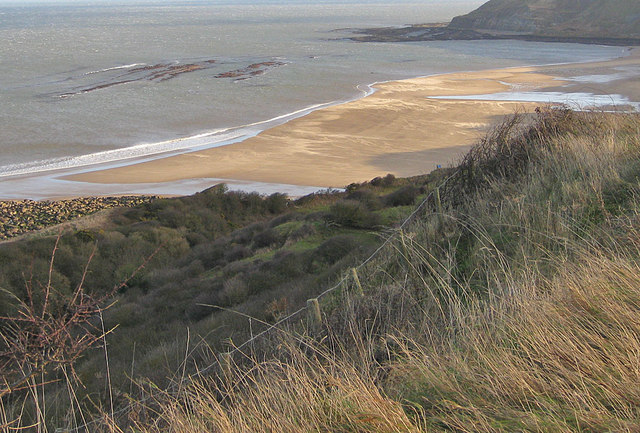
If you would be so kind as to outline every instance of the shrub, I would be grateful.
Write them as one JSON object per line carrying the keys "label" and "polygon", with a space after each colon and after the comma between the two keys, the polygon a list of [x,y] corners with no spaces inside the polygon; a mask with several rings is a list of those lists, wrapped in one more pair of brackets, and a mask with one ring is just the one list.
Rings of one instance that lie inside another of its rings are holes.
{"label": "shrub", "polygon": [[248,245],[253,239],[256,234],[265,230],[267,224],[259,222],[249,225],[249,226],[239,230],[236,230],[232,235],[232,241],[236,243]]}
{"label": "shrub", "polygon": [[272,271],[283,279],[288,279],[297,277],[305,273],[304,262],[301,255],[292,252],[282,251],[277,253],[271,261],[263,265],[262,268]]}
{"label": "shrub", "polygon": [[289,201],[286,194],[279,193],[275,193],[265,198],[265,204],[268,211],[273,214],[278,214],[283,212],[286,210]]}
{"label": "shrub", "polygon": [[392,186],[395,182],[396,178],[393,174],[387,174],[384,178],[380,177],[377,177],[371,180],[371,185],[378,187],[388,187]]}
{"label": "shrub", "polygon": [[199,233],[188,232],[185,236],[186,239],[189,244],[189,246],[193,248],[193,247],[204,243],[209,239],[205,236]]}
{"label": "shrub", "polygon": [[267,321],[271,322],[275,322],[279,320],[286,314],[288,307],[288,301],[286,297],[282,297],[278,299],[275,299],[268,303],[264,311],[265,315]]}
{"label": "shrub", "polygon": [[218,293],[210,292],[203,292],[198,295],[189,303],[185,309],[185,318],[190,321],[198,321],[207,317],[211,314],[217,310],[208,305],[219,305],[220,297]]}
{"label": "shrub", "polygon": [[411,185],[407,185],[385,196],[384,199],[385,205],[394,207],[399,206],[406,206],[414,204],[416,199],[421,191],[415,186]]}
{"label": "shrub", "polygon": [[233,246],[225,255],[224,258],[227,262],[231,262],[239,260],[251,256],[252,253],[250,249],[244,246],[240,245]]}
{"label": "shrub", "polygon": [[381,223],[381,219],[375,214],[369,211],[363,203],[351,200],[342,200],[331,207],[328,217],[329,221],[342,226],[358,228],[373,228],[377,226]]}
{"label": "shrub", "polygon": [[283,278],[278,274],[269,270],[270,271],[255,271],[248,274],[245,278],[246,285],[248,289],[246,294],[255,294],[274,289],[277,285],[281,283]]}
{"label": "shrub", "polygon": [[184,213],[177,209],[173,207],[168,207],[158,212],[158,218],[159,222],[168,227],[177,228],[184,225],[185,217]]}
{"label": "shrub", "polygon": [[223,289],[221,295],[221,300],[226,306],[234,305],[243,301],[247,298],[249,291],[248,284],[244,281],[242,277],[238,275],[227,280],[223,284]]}
{"label": "shrub", "polygon": [[347,195],[347,200],[352,200],[357,201],[365,205],[367,209],[372,211],[380,209],[382,206],[380,199],[376,194],[369,190],[365,189],[359,189],[352,192]]}
{"label": "shrub", "polygon": [[269,247],[270,246],[281,242],[281,236],[273,229],[267,229],[257,234],[253,239],[253,243],[254,247],[259,248]]}
{"label": "shrub", "polygon": [[292,232],[289,236],[289,240],[295,241],[303,239],[307,237],[315,235],[317,232],[316,228],[312,225],[306,223],[301,226]]}
{"label": "shrub", "polygon": [[312,260],[319,261],[330,265],[335,263],[350,253],[358,248],[360,244],[357,238],[351,235],[340,235],[329,239],[319,246],[312,254]]}
{"label": "shrub", "polygon": [[290,212],[276,217],[269,222],[269,227],[274,228],[278,226],[294,220],[297,220],[299,218],[299,214],[292,212]]}
{"label": "shrub", "polygon": [[222,242],[217,241],[198,245],[193,249],[192,255],[202,262],[203,266],[207,269],[213,268],[216,265],[224,258],[225,254],[228,250],[228,247]]}

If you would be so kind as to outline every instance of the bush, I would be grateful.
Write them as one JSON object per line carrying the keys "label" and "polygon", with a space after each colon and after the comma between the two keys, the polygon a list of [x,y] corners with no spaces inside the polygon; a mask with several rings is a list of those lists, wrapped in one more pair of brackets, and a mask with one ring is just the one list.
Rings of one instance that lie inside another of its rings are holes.
{"label": "bush", "polygon": [[231,262],[239,260],[251,256],[252,253],[250,249],[244,246],[240,245],[236,245],[229,250],[225,255],[224,258],[227,262]]}
{"label": "bush", "polygon": [[193,248],[192,256],[200,260],[205,268],[208,269],[212,268],[218,264],[223,259],[228,249],[228,247],[222,242],[217,241],[208,243],[200,244]]}
{"label": "bush", "polygon": [[189,244],[189,246],[193,248],[194,247],[201,244],[206,243],[208,239],[207,237],[199,233],[188,232],[185,236],[186,239]]}
{"label": "bush", "polygon": [[229,306],[242,302],[246,299],[249,294],[249,288],[247,283],[240,276],[236,276],[232,278],[227,280],[223,284],[223,289],[221,295],[221,300],[224,305]]}
{"label": "bush", "polygon": [[307,237],[315,235],[317,231],[313,225],[305,223],[290,234],[289,237],[290,240],[295,241],[303,239]]}
{"label": "bush", "polygon": [[247,275],[245,279],[247,290],[246,294],[254,295],[260,293],[271,290],[278,286],[282,282],[283,278],[274,272],[270,271],[254,271]]}
{"label": "bush", "polygon": [[388,187],[392,186],[395,182],[396,178],[393,174],[387,174],[384,178],[378,177],[375,178],[370,181],[371,185],[378,187]]}
{"label": "bush", "polygon": [[198,321],[204,319],[213,313],[218,310],[207,305],[218,305],[220,298],[219,293],[205,292],[196,296],[185,309],[185,318],[190,321]]}
{"label": "bush", "polygon": [[294,212],[290,212],[276,217],[269,222],[269,227],[274,228],[278,226],[294,220],[296,220],[299,218],[299,214],[298,214]]}
{"label": "bush", "polygon": [[269,262],[264,264],[261,268],[272,271],[284,280],[297,277],[305,273],[304,261],[302,255],[291,252],[277,252],[274,259]]}
{"label": "bush", "polygon": [[315,250],[312,256],[312,260],[319,261],[330,265],[335,263],[350,253],[358,248],[360,244],[357,238],[351,235],[339,235],[341,236],[336,236],[326,241]]}
{"label": "bush", "polygon": [[236,243],[248,245],[253,239],[256,234],[265,230],[266,224],[261,222],[260,222],[249,225],[249,226],[239,230],[236,230],[232,235],[232,241]]}
{"label": "bush", "polygon": [[265,204],[268,211],[273,214],[278,214],[283,212],[286,210],[289,201],[286,194],[279,193],[275,193],[265,198]]}
{"label": "bush", "polygon": [[380,199],[376,194],[369,190],[365,189],[358,189],[348,194],[347,200],[352,200],[357,201],[365,205],[367,209],[372,211],[379,210],[382,206]]}
{"label": "bush", "polygon": [[397,206],[406,206],[414,204],[416,199],[421,191],[415,186],[411,185],[407,185],[391,193],[384,197],[384,201],[386,206],[396,207]]}
{"label": "bush", "polygon": [[381,224],[381,220],[379,216],[369,211],[363,203],[351,200],[343,200],[333,205],[328,216],[329,221],[342,226],[358,228],[373,228]]}
{"label": "bush", "polygon": [[254,237],[253,242],[253,246],[256,248],[261,248],[268,247],[281,242],[281,236],[273,229],[268,229],[259,233]]}

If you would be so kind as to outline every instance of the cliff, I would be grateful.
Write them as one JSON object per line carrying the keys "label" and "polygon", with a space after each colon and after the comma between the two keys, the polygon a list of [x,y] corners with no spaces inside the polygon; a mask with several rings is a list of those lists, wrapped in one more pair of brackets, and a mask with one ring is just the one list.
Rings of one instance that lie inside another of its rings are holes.
{"label": "cliff", "polygon": [[640,3],[636,0],[491,0],[469,14],[454,18],[447,28],[461,30],[473,30],[481,32],[503,34],[513,33],[552,37],[593,37],[616,38],[640,38]]}

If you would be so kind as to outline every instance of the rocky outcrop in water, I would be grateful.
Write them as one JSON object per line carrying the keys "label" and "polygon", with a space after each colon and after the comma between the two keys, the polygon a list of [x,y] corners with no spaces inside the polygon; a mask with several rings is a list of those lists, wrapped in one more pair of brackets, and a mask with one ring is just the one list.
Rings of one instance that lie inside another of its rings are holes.
{"label": "rocky outcrop in water", "polygon": [[[182,62],[160,63],[150,65],[128,66],[109,68],[84,74],[80,77],[70,77],[67,81],[74,83],[72,87],[47,95],[64,99],[70,97],[125,84],[137,82],[158,83],[170,80],[184,74],[211,69],[215,67],[220,68],[223,64],[214,59],[183,63]],[[252,63],[247,66],[215,74],[214,78],[229,78],[239,81],[263,74],[269,70],[287,64],[281,61],[269,60],[262,62]]]}
{"label": "rocky outcrop in water", "polygon": [[92,78],[98,80],[91,84],[72,88],[72,89],[53,95],[62,98],[67,98],[75,95],[92,92],[98,90],[129,83],[142,81],[151,82],[160,82],[169,80],[183,74],[210,68],[216,64],[216,60],[211,59],[197,62],[185,63],[161,63],[150,65],[144,65],[130,68],[125,71],[114,76],[108,75],[114,68],[109,68],[104,70],[91,73]]}
{"label": "rocky outcrop in water", "polygon": [[234,78],[236,82],[248,79],[254,76],[261,75],[267,72],[267,70],[277,67],[286,65],[284,62],[276,61],[266,61],[268,62],[255,63],[243,68],[238,69],[218,74],[214,77],[219,78]]}

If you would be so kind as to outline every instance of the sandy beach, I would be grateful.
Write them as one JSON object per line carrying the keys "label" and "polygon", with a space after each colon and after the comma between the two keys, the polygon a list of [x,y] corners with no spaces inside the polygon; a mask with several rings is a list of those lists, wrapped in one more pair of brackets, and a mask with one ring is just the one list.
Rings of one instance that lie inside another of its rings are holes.
{"label": "sandy beach", "polygon": [[66,180],[109,184],[120,183],[127,184],[165,182],[201,178],[234,179],[245,181],[328,187],[342,187],[353,182],[360,182],[389,173],[400,177],[427,173],[440,164],[445,166],[454,162],[494,123],[502,117],[515,111],[531,111],[545,103],[540,101],[530,102],[445,98],[509,92],[559,92],[566,94],[622,95],[632,101],[640,101],[640,56],[637,48],[629,56],[606,62],[518,68],[456,73],[377,84],[375,93],[359,100],[324,108],[270,129],[239,143],[126,166],[62,177]]}

